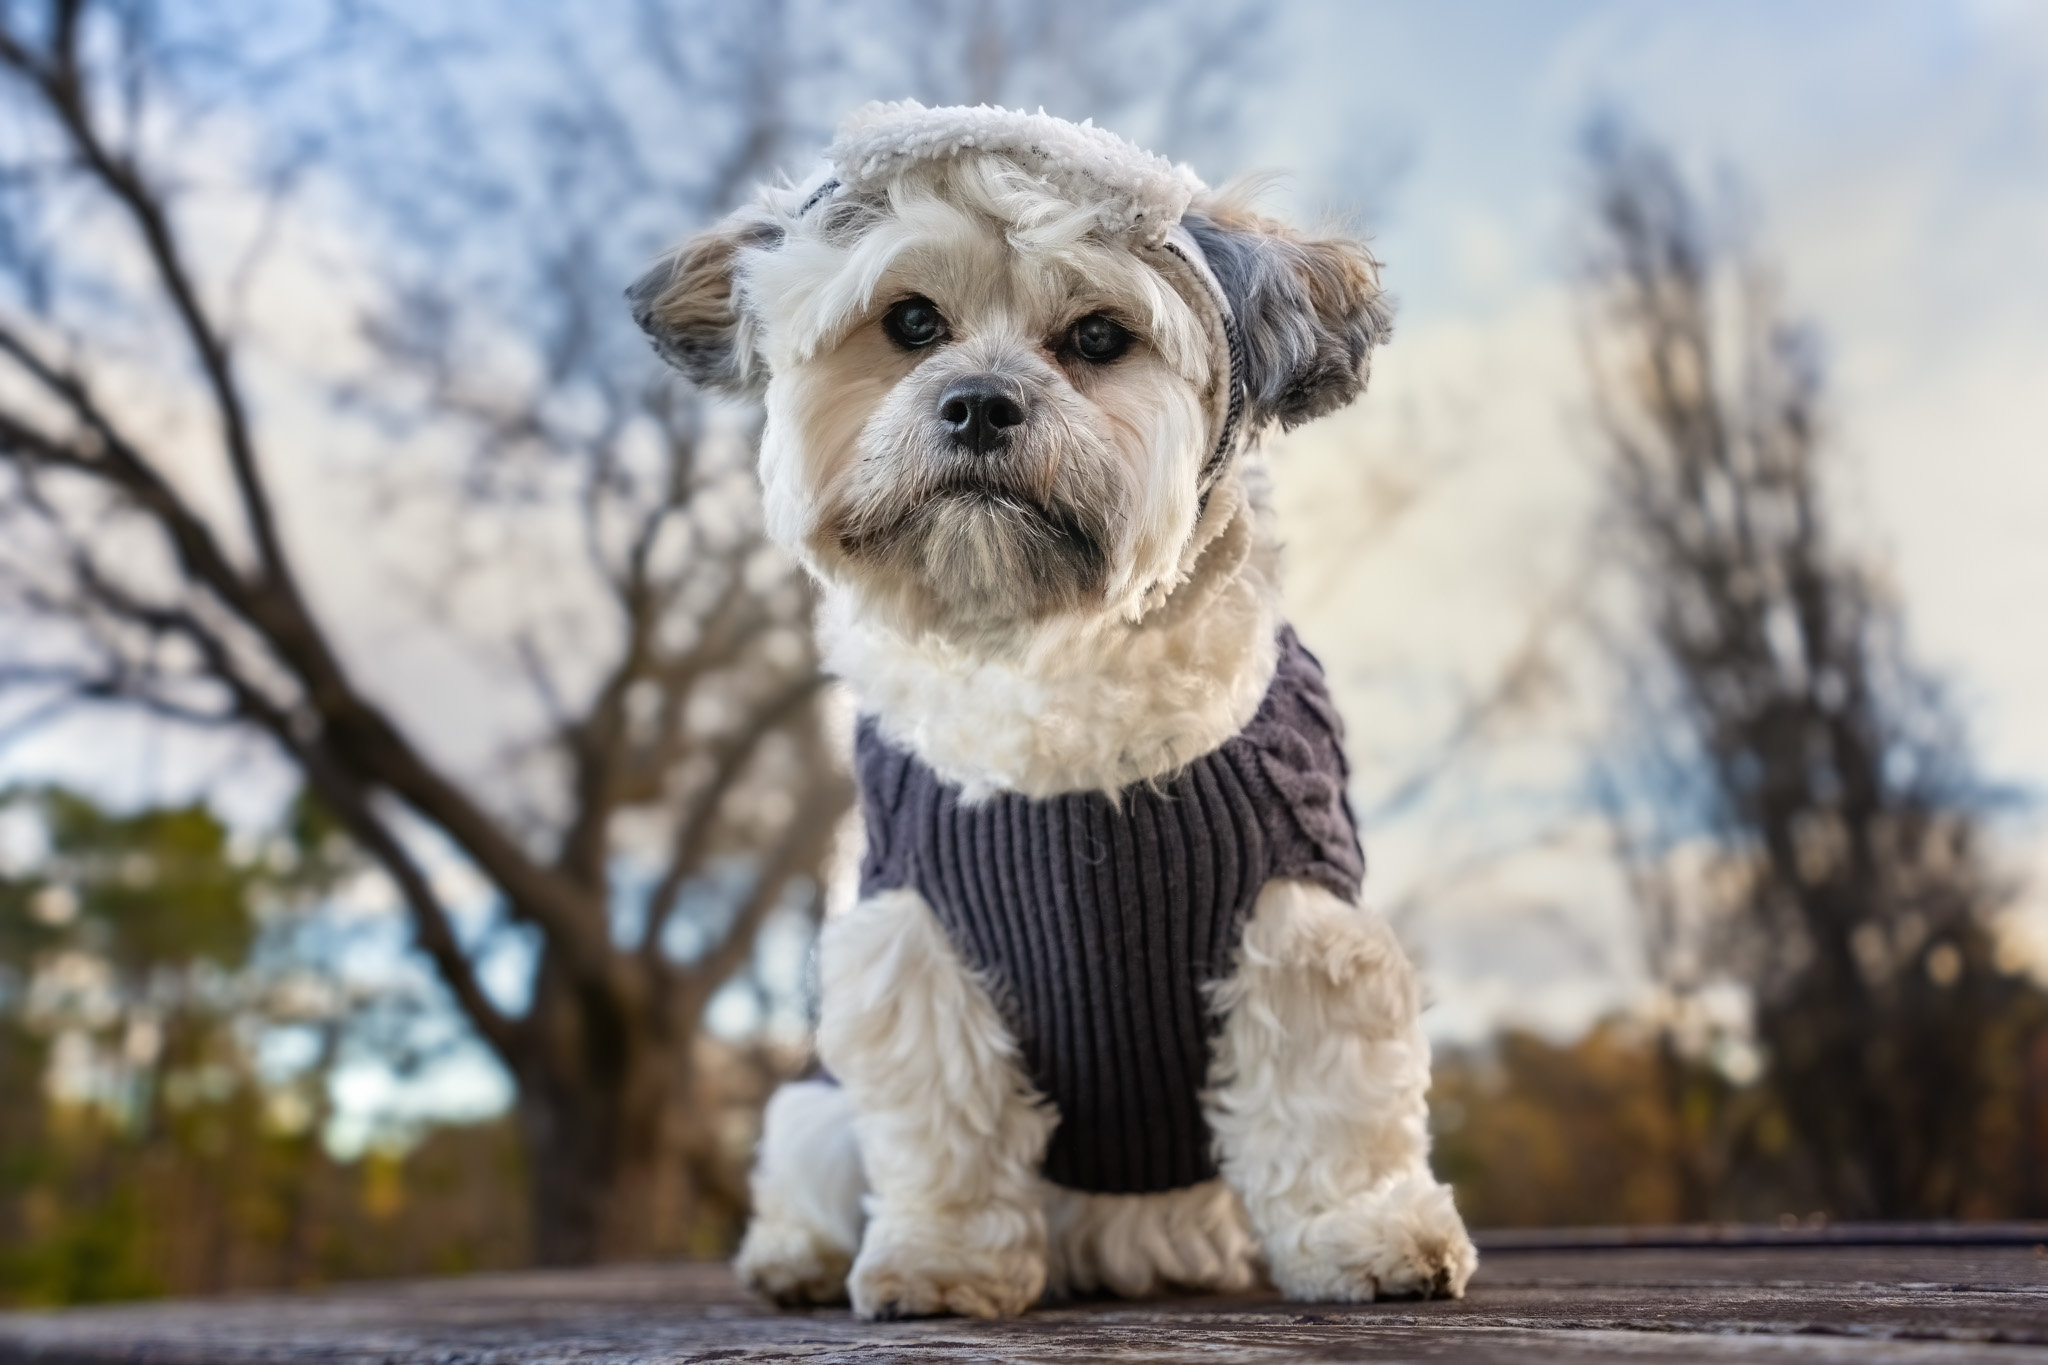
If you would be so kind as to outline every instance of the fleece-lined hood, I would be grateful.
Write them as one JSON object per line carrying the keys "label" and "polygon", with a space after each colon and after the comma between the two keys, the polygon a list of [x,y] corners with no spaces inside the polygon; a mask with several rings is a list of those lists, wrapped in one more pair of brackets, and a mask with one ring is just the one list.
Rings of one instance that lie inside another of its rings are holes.
{"label": "fleece-lined hood", "polygon": [[1128,237],[1137,245],[1160,246],[1205,186],[1189,167],[1171,162],[1087,121],[1077,124],[1043,113],[1028,113],[987,106],[925,107],[914,100],[864,105],[844,118],[826,155],[839,182],[856,193],[880,192],[914,164],[972,153],[998,155],[1043,180],[1072,202],[1096,208],[1104,235]]}

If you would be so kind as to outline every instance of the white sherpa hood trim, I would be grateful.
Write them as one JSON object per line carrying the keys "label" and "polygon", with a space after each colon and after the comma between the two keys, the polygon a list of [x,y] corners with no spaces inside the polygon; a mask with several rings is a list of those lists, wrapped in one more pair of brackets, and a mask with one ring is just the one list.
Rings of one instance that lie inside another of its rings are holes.
{"label": "white sherpa hood trim", "polygon": [[856,193],[880,192],[915,163],[949,159],[969,152],[996,154],[1039,176],[1077,204],[1096,207],[1103,231],[1148,246],[1160,245],[1204,185],[1191,169],[1140,148],[1090,121],[1077,124],[1041,112],[1034,114],[988,106],[926,107],[913,100],[871,103],[851,112],[841,122],[826,156],[843,186]]}

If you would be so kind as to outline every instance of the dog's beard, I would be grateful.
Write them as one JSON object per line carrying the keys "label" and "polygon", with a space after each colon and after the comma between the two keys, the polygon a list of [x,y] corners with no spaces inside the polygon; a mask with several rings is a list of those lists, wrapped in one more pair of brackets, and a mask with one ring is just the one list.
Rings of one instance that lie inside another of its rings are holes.
{"label": "dog's beard", "polygon": [[[872,462],[863,488],[844,500],[824,531],[843,559],[913,599],[903,603],[934,626],[975,633],[1101,603],[1121,528],[1120,491],[1107,453],[1081,449],[1054,460],[979,458],[972,462],[954,453],[885,455]],[[893,478],[875,478],[876,466],[909,470]],[[1048,471],[1047,478],[1027,477],[1034,470]]]}

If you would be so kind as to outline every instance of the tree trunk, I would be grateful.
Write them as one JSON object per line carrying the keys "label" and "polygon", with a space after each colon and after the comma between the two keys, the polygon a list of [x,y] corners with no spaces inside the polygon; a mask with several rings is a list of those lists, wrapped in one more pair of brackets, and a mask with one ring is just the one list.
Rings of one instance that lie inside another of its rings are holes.
{"label": "tree trunk", "polygon": [[693,1029],[681,1036],[636,1013],[622,1010],[607,995],[575,989],[544,961],[536,981],[532,1049],[519,1075],[518,1115],[526,1150],[535,1260],[543,1265],[571,1265],[644,1258],[684,1247],[696,1201],[696,1132],[710,1117],[694,1102]]}
{"label": "tree trunk", "polygon": [[1712,1216],[1712,1183],[1707,1172],[1707,1146],[1713,1139],[1711,1116],[1702,1116],[1693,1100],[1697,1079],[1668,1027],[1658,1035],[1655,1052],[1659,1085],[1670,1125],[1670,1166],[1675,1197],[1673,1221],[1684,1223],[1708,1221]]}

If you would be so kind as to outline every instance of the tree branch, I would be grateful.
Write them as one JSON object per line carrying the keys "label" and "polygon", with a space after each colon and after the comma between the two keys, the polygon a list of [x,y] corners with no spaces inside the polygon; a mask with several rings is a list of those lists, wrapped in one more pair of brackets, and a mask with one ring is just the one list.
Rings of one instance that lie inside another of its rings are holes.
{"label": "tree branch", "polygon": [[461,947],[452,924],[431,883],[394,833],[379,819],[365,794],[325,755],[309,745],[295,751],[314,788],[367,852],[376,858],[397,887],[412,916],[417,944],[427,953],[464,1014],[509,1069],[518,1070],[526,1038],[522,1025],[501,1013],[482,989],[471,960]]}
{"label": "tree branch", "polygon": [[610,949],[580,890],[527,857],[481,809],[425,760],[389,719],[351,685],[322,633],[296,601],[245,581],[209,528],[110,419],[81,378],[52,368],[12,331],[0,327],[0,352],[9,356],[99,439],[98,452],[81,450],[0,413],[0,447],[90,477],[119,490],[160,525],[185,570],[256,631],[306,690],[308,705],[335,738],[334,748],[365,781],[385,785],[441,828],[506,891],[516,913],[532,919],[569,951],[581,974],[594,981],[611,975]]}
{"label": "tree branch", "polygon": [[[287,710],[242,676],[227,645],[203,622],[185,610],[138,603],[82,562],[77,569],[93,602],[152,631],[177,635],[189,642],[205,661],[209,676],[230,691],[237,714],[262,729],[292,756],[315,790],[393,880],[412,914],[417,940],[433,961],[464,1013],[509,1066],[523,1038],[518,1028],[489,1002],[430,882],[400,841],[376,815],[368,793],[316,735],[308,735]],[[153,708],[187,720],[190,711],[139,692],[126,694]]]}
{"label": "tree branch", "polygon": [[221,425],[223,444],[265,576],[294,601],[300,596],[277,532],[275,512],[257,462],[245,405],[234,371],[230,345],[208,317],[174,235],[164,205],[129,158],[109,147],[92,119],[84,73],[80,67],[74,37],[81,3],[67,3],[50,62],[25,68],[90,172],[127,212],[142,238],[151,263],[201,366]]}
{"label": "tree branch", "polygon": [[363,780],[386,787],[443,830],[504,890],[516,914],[529,918],[562,947],[579,976],[595,985],[620,986],[602,912],[582,888],[530,858],[479,806],[428,762],[385,714],[354,687],[297,587],[278,535],[226,341],[213,327],[199,299],[162,204],[129,161],[106,146],[92,122],[76,51],[59,42],[49,63],[38,62],[10,38],[0,58],[32,79],[93,176],[125,207],[141,234],[167,295],[201,361],[222,427],[224,444],[264,572],[260,582],[245,581],[204,524],[114,427],[76,378],[59,374],[9,334],[4,348],[100,435],[112,460],[73,462],[81,472],[109,474],[164,524],[183,563],[254,627],[300,681],[334,749]]}
{"label": "tree branch", "polygon": [[686,880],[700,865],[717,813],[731,787],[751,761],[764,738],[784,723],[824,685],[824,674],[812,672],[760,706],[746,728],[724,745],[711,775],[693,797],[689,811],[678,824],[669,865],[650,895],[639,951],[644,958],[655,958],[663,931],[676,906]]}
{"label": "tree branch", "polygon": [[852,795],[845,776],[835,773],[816,784],[790,822],[777,849],[762,864],[747,900],[739,908],[721,942],[699,962],[677,970],[691,986],[685,995],[704,1000],[751,955],[757,933],[766,916],[780,903],[784,889],[792,878],[808,870],[814,871],[822,858]]}

